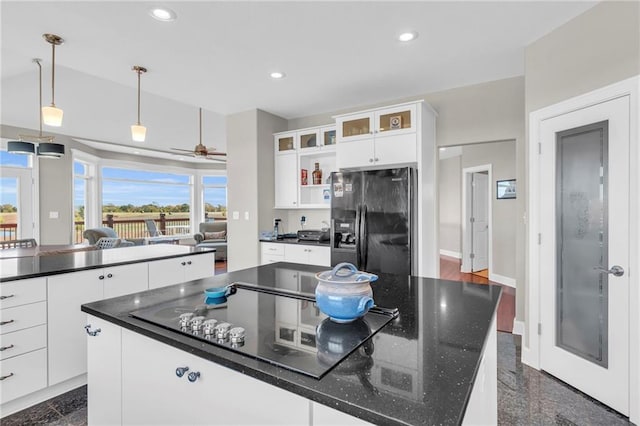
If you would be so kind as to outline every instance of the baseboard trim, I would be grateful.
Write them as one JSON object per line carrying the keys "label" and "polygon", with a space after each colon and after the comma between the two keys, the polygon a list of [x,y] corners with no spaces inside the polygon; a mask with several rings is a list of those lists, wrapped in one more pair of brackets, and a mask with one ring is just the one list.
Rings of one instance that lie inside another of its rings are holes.
{"label": "baseboard trim", "polygon": [[66,381],[55,385],[46,387],[42,389],[12,400],[5,403],[0,406],[1,417],[3,418],[12,414],[40,403],[74,389],[87,384],[87,374],[82,374]]}
{"label": "baseboard trim", "polygon": [[446,256],[455,258],[460,259],[462,258],[462,256],[461,252],[457,252],[448,250],[440,249],[440,255],[444,255]]}
{"label": "baseboard trim", "polygon": [[503,276],[493,273],[489,272],[489,280],[495,282],[514,288],[516,288],[516,280],[513,278]]}
{"label": "baseboard trim", "polygon": [[519,336],[524,336],[525,330],[525,323],[522,321],[517,321],[514,317],[512,334],[521,335]]}

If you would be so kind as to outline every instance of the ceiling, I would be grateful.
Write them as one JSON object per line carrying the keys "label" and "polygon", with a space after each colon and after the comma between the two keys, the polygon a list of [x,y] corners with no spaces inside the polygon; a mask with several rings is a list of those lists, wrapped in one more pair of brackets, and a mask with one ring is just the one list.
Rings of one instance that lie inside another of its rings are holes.
{"label": "ceiling", "polygon": [[[37,69],[31,60],[36,57],[44,59],[44,104],[50,103],[51,48],[40,36],[47,31],[62,36],[66,43],[56,49],[56,104],[66,112],[60,134],[130,146],[129,126],[136,120],[136,76],[130,66],[143,65],[150,71],[142,76],[142,120],[149,130],[147,141],[154,149],[191,148],[198,142],[197,107],[204,107],[203,132],[206,145],[225,150],[224,115],[257,108],[290,119],[345,109],[524,74],[524,47],[593,6],[597,2],[507,2],[453,1],[439,2],[359,1],[351,2],[185,1],[175,2],[105,1],[6,1],[1,2],[2,124],[37,128]],[[178,13],[175,22],[162,23],[148,16],[148,9],[158,3]],[[404,44],[396,40],[399,33],[409,30],[419,32],[418,39]],[[268,74],[275,69],[287,73],[283,80],[272,80]]]}

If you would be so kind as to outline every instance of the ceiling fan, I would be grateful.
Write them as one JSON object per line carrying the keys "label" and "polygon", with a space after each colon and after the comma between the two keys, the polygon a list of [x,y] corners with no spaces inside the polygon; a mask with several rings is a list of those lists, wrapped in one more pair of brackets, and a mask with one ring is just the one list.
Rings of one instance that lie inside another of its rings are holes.
{"label": "ceiling fan", "polygon": [[189,150],[177,148],[169,148],[175,151],[185,152],[185,154],[178,154],[181,155],[205,158],[205,159],[215,161],[222,162],[226,162],[226,153],[216,151],[216,149],[211,147],[207,147],[202,144],[202,108],[199,108],[199,142],[193,150]]}

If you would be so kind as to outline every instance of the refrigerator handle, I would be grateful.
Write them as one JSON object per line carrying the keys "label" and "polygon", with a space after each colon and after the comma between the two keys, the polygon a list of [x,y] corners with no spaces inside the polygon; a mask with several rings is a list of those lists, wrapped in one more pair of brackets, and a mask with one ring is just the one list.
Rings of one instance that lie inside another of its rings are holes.
{"label": "refrigerator handle", "polygon": [[361,268],[361,244],[362,244],[360,228],[361,218],[361,205],[356,206],[355,230],[355,239],[356,261],[356,267]]}
{"label": "refrigerator handle", "polygon": [[360,267],[364,270],[366,270],[368,261],[368,240],[367,217],[367,206],[363,205],[360,212],[361,217],[360,221],[361,223],[360,228],[361,226],[360,234],[362,239],[360,245],[361,249],[361,265]]}

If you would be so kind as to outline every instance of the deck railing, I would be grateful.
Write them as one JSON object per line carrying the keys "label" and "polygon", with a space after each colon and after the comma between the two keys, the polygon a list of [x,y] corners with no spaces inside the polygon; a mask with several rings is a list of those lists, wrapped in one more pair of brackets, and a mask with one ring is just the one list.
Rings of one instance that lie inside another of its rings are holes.
{"label": "deck railing", "polygon": [[[116,219],[113,214],[108,214],[102,222],[103,227],[104,226],[113,228],[119,237],[127,239],[145,238],[150,236],[145,223],[144,219]],[[185,235],[191,233],[190,219],[186,218],[167,218],[165,213],[160,213],[158,218],[153,218],[156,224],[157,229],[164,235]],[[16,240],[18,225],[14,223],[0,224],[0,241]],[[74,221],[74,243],[78,244],[84,241],[83,233],[85,229],[85,221]],[[226,220],[226,218],[216,218],[216,220]]]}

